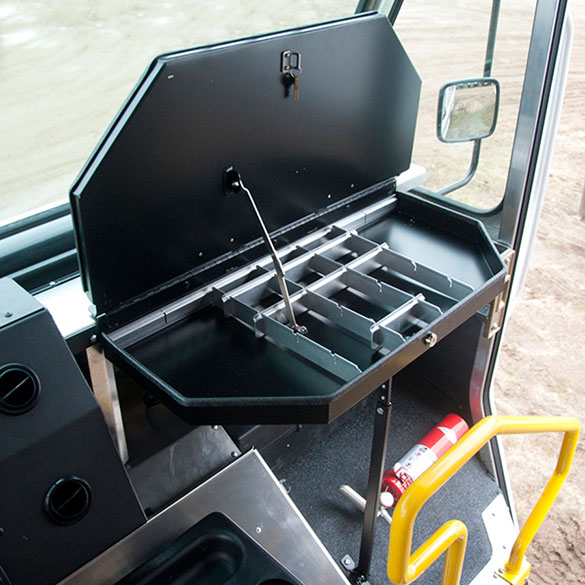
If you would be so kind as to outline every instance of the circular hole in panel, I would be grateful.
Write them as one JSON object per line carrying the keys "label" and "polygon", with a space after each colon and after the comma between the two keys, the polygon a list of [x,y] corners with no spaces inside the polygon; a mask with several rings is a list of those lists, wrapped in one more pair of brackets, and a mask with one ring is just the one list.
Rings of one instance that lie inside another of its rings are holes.
{"label": "circular hole in panel", "polygon": [[52,485],[45,498],[45,510],[52,521],[58,524],[65,525],[76,523],[84,517],[90,508],[91,502],[91,489],[88,483],[84,480],[78,477],[70,477],[66,478],[61,478]]}
{"label": "circular hole in panel", "polygon": [[0,368],[0,411],[9,414],[21,414],[31,409],[37,403],[40,393],[40,384],[36,375],[29,369],[24,366],[16,364],[9,364]]}

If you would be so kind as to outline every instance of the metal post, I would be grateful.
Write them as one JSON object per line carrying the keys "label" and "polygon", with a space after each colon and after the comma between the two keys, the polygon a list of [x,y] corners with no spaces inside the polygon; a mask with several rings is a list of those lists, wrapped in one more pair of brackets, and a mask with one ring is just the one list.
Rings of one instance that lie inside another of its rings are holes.
{"label": "metal post", "polygon": [[386,384],[382,385],[379,391],[379,399],[376,405],[376,409],[367,492],[367,496],[358,564],[352,573],[354,583],[361,584],[366,582],[370,571],[376,518],[378,512],[381,484],[385,466],[385,462],[392,406],[391,401],[391,380]]}
{"label": "metal post", "polygon": [[92,386],[96,400],[100,406],[110,433],[123,463],[128,461],[129,457],[124,427],[119,400],[113,366],[105,356],[99,344],[95,344],[87,348],[86,352]]}

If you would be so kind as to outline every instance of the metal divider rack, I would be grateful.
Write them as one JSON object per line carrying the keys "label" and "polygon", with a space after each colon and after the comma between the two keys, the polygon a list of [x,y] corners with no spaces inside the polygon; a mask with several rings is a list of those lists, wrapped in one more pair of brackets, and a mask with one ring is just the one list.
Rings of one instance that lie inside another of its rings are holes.
{"label": "metal divider rack", "polygon": [[[283,264],[296,318],[307,330],[306,334],[295,333],[290,327],[274,271],[265,266],[257,266],[242,285],[238,279],[220,282],[214,288],[214,304],[223,309],[224,313],[252,329],[258,337],[264,336],[269,340],[320,367],[344,381],[348,381],[361,373],[369,363],[364,363],[364,353],[352,340],[356,339],[382,356],[397,348],[415,333],[427,327],[444,314],[443,309],[425,299],[425,291],[441,296],[443,307],[455,305],[473,291],[473,287],[390,249],[386,243],[378,244],[360,235],[354,228],[365,220],[366,213],[356,215],[340,226],[333,225],[317,239],[293,247]],[[394,196],[377,209],[377,213],[387,213],[396,202]],[[409,292],[400,288],[401,283],[407,288],[420,290]],[[337,352],[330,346],[345,347]]]}

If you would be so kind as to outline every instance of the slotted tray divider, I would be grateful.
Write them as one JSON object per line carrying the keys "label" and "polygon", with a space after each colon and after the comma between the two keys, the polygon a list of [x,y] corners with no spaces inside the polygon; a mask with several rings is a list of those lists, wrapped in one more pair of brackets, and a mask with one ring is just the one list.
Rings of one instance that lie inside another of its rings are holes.
{"label": "slotted tray divider", "polygon": [[[378,244],[353,232],[332,225],[332,238],[312,249],[297,246],[293,259],[284,263],[287,284],[296,318],[309,312],[330,326],[360,340],[374,350],[379,349],[391,351],[401,345],[415,332],[427,326],[444,313],[440,308],[426,300],[423,293],[413,294],[373,277],[371,273],[381,269],[458,302],[472,292],[472,287],[449,276],[390,249],[386,244]],[[340,355],[311,337],[311,332],[297,333],[290,328],[284,302],[273,270],[262,270],[259,276],[230,290],[216,289],[215,300],[226,316],[232,317],[253,330],[255,334],[299,355],[343,380],[347,381],[363,372],[349,355]],[[366,314],[336,300],[335,296],[348,290],[367,305],[377,308],[385,314],[381,318]]]}

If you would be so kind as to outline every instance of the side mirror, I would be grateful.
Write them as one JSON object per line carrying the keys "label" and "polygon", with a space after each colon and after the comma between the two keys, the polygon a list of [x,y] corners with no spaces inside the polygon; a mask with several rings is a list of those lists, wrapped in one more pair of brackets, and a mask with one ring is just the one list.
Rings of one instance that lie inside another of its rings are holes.
{"label": "side mirror", "polygon": [[440,141],[449,143],[479,140],[490,136],[495,131],[499,102],[500,84],[495,78],[473,78],[446,83],[440,88],[437,121],[437,136]]}

